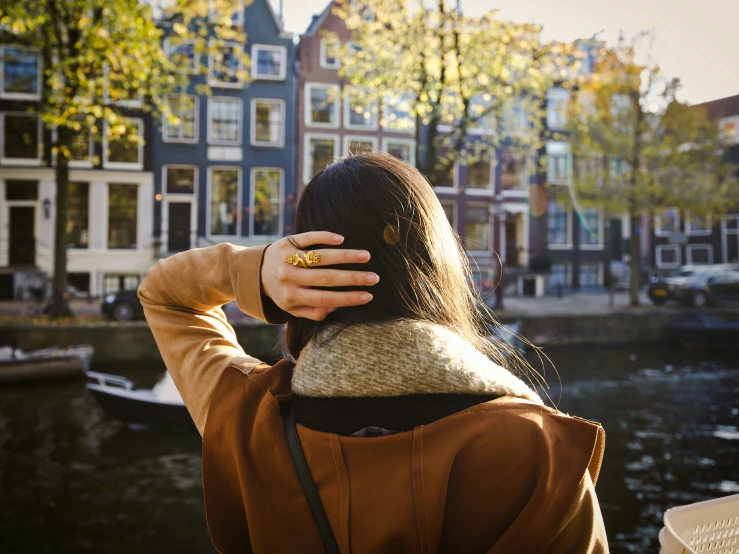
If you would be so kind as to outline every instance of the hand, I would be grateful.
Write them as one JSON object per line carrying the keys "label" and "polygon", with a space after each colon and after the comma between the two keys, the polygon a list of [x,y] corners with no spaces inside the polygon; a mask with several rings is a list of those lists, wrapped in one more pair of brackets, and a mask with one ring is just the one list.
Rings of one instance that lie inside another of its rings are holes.
{"label": "hand", "polygon": [[[343,243],[343,237],[330,232],[314,231],[285,237],[268,246],[264,254],[261,276],[262,290],[278,307],[294,316],[319,321],[338,308],[365,304],[372,300],[372,295],[364,291],[335,291],[317,290],[309,287],[328,287],[367,286],[376,284],[379,280],[379,275],[369,272],[318,268],[328,265],[366,263],[370,258],[369,252],[362,250],[338,249],[316,249],[311,245],[337,245]],[[300,246],[299,250],[313,250],[321,258],[318,263],[307,268],[289,264],[285,261],[289,255],[295,252],[297,248],[287,239],[291,239]]]}

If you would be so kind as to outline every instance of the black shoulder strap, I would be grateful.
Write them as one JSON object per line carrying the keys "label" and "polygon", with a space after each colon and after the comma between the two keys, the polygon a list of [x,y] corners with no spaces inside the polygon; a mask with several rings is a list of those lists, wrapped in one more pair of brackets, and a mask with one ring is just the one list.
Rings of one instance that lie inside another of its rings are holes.
{"label": "black shoulder strap", "polygon": [[317,528],[327,554],[339,554],[340,552],[326,515],[315,485],[312,478],[298,437],[292,403],[288,401],[282,411],[285,437],[292,461]]}

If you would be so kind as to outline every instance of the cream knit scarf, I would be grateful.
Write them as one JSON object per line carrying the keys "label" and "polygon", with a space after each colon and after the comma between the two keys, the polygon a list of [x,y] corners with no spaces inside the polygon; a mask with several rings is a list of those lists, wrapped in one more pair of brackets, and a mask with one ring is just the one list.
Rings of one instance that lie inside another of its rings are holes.
{"label": "cream knit scarf", "polygon": [[382,397],[426,393],[447,393],[508,395],[543,404],[536,392],[512,373],[496,364],[456,333],[440,325],[421,321],[392,321],[388,322],[353,325],[347,328],[326,345],[321,346],[314,341],[307,343],[295,365],[292,380],[292,390],[302,396],[325,397]]}

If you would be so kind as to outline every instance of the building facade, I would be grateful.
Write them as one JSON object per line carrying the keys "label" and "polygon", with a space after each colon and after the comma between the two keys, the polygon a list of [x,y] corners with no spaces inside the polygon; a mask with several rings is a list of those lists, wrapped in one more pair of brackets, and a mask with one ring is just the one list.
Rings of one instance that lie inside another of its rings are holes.
{"label": "building facade", "polygon": [[[149,149],[124,137],[110,141],[103,126],[102,138],[93,136],[90,128],[84,128],[75,134],[70,165],[70,185],[68,270],[70,285],[80,292],[98,295],[124,288],[134,288],[152,263],[153,207],[153,177]],[[56,191],[53,157],[51,151],[52,133],[44,128],[37,110],[43,87],[41,56],[37,50],[4,43],[0,48],[0,299],[27,298],[31,287],[48,289],[53,266],[53,256]],[[115,106],[127,119],[126,130],[148,141],[151,137],[150,119],[138,112],[136,101]]]}
{"label": "building facade", "polygon": [[[193,75],[187,99],[174,94],[169,102],[182,123],[176,126],[164,121],[158,126],[152,143],[155,193],[154,227],[158,257],[191,248],[226,242],[247,246],[269,243],[291,231],[295,202],[295,101],[296,91],[295,64],[296,48],[292,34],[283,31],[280,19],[274,12],[268,0],[255,0],[245,7],[242,3],[234,15],[236,23],[241,24],[247,36],[247,44],[226,43],[224,49],[246,49],[252,62],[250,82],[242,83],[227,77],[213,55],[197,61],[187,44],[166,41],[165,48],[172,55],[179,55],[183,62],[183,71],[197,72],[200,64],[208,64],[207,75]],[[206,82],[211,88],[211,95],[197,95],[195,85]],[[227,64],[236,58],[224,55]]]}

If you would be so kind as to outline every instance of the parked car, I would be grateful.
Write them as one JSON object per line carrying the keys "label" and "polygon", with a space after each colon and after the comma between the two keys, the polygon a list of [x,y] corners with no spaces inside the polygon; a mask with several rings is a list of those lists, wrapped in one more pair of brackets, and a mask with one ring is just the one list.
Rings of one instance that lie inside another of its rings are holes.
{"label": "parked car", "polygon": [[101,314],[116,321],[131,321],[135,319],[143,319],[144,315],[143,308],[137,296],[137,290],[126,290],[106,295],[103,299],[101,306]]}
{"label": "parked car", "polygon": [[704,266],[686,266],[651,284],[648,290],[648,295],[654,304],[662,305],[669,300],[675,300],[687,305],[701,307],[714,303],[725,301],[739,301],[739,264],[716,264]]}

